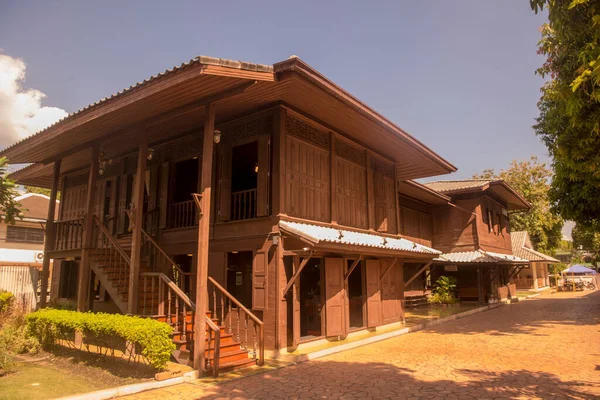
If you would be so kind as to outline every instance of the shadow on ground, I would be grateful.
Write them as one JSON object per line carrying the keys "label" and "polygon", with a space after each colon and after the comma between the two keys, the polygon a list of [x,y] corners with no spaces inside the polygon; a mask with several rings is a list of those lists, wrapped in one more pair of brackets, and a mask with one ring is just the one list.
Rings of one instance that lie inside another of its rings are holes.
{"label": "shadow on ground", "polygon": [[484,372],[464,369],[451,371],[447,380],[419,380],[414,377],[411,370],[382,363],[352,363],[321,361],[315,361],[278,370],[272,373],[257,375],[218,385],[203,388],[204,392],[201,396],[181,391],[183,397],[197,399],[223,398],[258,399],[263,398],[270,399],[347,398],[400,399],[413,397],[424,398],[555,398],[586,399],[593,398],[594,394],[600,394],[600,386],[597,382],[563,381],[556,375],[522,370],[506,372]]}

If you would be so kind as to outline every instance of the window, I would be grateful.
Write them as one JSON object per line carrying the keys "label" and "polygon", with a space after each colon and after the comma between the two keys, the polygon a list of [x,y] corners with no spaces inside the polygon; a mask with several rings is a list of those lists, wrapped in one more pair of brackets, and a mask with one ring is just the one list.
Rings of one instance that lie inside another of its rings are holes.
{"label": "window", "polygon": [[492,210],[488,209],[487,210],[487,222],[489,231],[491,234],[494,230],[494,227]]}
{"label": "window", "polygon": [[7,234],[6,241],[8,242],[19,243],[44,244],[44,230],[40,228],[34,228],[15,226],[7,226]]}
{"label": "window", "polygon": [[502,219],[500,214],[496,214],[496,220],[498,228],[498,231],[496,232],[499,236],[502,232],[503,227],[502,224]]}

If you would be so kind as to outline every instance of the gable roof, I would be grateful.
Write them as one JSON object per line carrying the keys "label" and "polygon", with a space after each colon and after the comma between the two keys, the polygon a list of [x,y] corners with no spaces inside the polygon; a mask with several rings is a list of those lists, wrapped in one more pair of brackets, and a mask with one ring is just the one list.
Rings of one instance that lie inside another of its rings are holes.
{"label": "gable roof", "polygon": [[537,251],[533,249],[530,237],[527,231],[519,231],[517,232],[511,232],[511,241],[513,254],[533,262],[538,261],[548,262],[553,263],[559,263],[560,261],[554,258]]}
{"label": "gable roof", "polygon": [[455,167],[411,135],[331,81],[296,56],[273,65],[258,64],[203,56],[199,56],[185,63],[156,75],[79,110],[44,130],[0,151],[0,156],[5,156],[13,163],[36,163],[10,175],[21,183],[44,187],[51,185],[52,161],[62,158],[61,170],[67,172],[81,171],[89,166],[89,148],[95,144],[102,144],[107,152],[115,156],[121,156],[136,150],[140,131],[150,137],[150,144],[160,142],[169,136],[199,130],[198,122],[203,120],[206,104],[218,102],[216,125],[238,118],[256,110],[264,109],[279,104],[308,116],[322,126],[323,134],[327,135],[329,130],[343,134],[396,163],[399,179],[410,179],[443,174],[455,171]]}
{"label": "gable roof", "polygon": [[444,205],[449,203],[451,199],[446,195],[440,192],[434,190],[422,184],[412,180],[398,181],[398,194],[418,200],[428,204],[437,205]]}
{"label": "gable roof", "polygon": [[435,191],[451,196],[460,194],[490,191],[507,202],[509,210],[516,211],[527,210],[531,208],[530,203],[518,192],[503,180],[499,179],[495,180],[479,179],[466,179],[464,180],[443,180],[425,183],[424,185]]}

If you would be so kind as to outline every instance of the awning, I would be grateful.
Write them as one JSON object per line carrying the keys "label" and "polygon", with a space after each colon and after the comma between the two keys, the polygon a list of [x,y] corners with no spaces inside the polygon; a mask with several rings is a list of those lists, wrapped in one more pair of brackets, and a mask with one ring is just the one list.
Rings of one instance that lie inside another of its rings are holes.
{"label": "awning", "polygon": [[564,274],[570,273],[573,274],[585,274],[596,275],[596,271],[585,266],[580,264],[576,264],[571,266],[563,271],[561,272]]}
{"label": "awning", "polygon": [[422,258],[439,256],[441,252],[432,248],[419,244],[403,238],[397,238],[385,236],[377,233],[365,233],[310,224],[286,221],[280,221],[279,226],[282,231],[288,234],[295,236],[304,241],[309,243],[314,250],[341,251],[375,253],[391,256],[405,256],[414,255]]}
{"label": "awning", "polygon": [[480,249],[473,251],[444,253],[433,261],[441,263],[474,264],[486,263],[507,264],[511,265],[518,264],[527,264],[529,261],[514,255],[491,252]]}

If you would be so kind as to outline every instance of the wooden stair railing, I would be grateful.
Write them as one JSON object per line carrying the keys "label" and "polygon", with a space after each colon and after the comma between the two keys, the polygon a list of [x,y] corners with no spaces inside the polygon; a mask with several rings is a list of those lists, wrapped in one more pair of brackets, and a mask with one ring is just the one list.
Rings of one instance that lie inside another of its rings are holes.
{"label": "wooden stair railing", "polygon": [[[216,281],[212,277],[208,277],[209,284],[208,293],[208,306],[212,318],[217,320],[218,325],[225,326],[227,333],[233,333],[237,341],[241,343],[242,349],[249,351],[249,339],[252,339],[252,356],[259,366],[264,365],[264,323],[243,305],[232,295]],[[248,322],[252,323],[251,333],[251,338],[249,338]]]}
{"label": "wooden stair railing", "polygon": [[115,302],[123,312],[127,302],[129,286],[129,280],[131,261],[130,257],[119,244],[117,240],[110,232],[97,216],[94,216],[95,227],[93,240],[94,250],[91,256],[93,260],[92,267],[100,280]]}
{"label": "wooden stair railing", "polygon": [[[171,280],[163,273],[154,272],[140,274],[140,293],[141,297],[140,312],[141,316],[163,317],[167,323],[173,327],[177,341],[183,343],[191,343],[194,339],[194,316],[196,312],[196,306],[184,292]],[[206,329],[207,331],[205,352],[214,356],[205,358],[205,369],[212,372],[214,377],[218,377],[220,350],[220,329],[211,318],[205,316]]]}
{"label": "wooden stair railing", "polygon": [[195,287],[193,277],[194,279],[194,274],[190,272],[186,272],[181,269],[180,265],[173,260],[160,246],[152,236],[146,231],[142,229],[142,244],[141,244],[143,259],[147,261],[153,272],[159,272],[163,273],[176,283],[179,288],[187,295],[191,294],[191,289]]}

